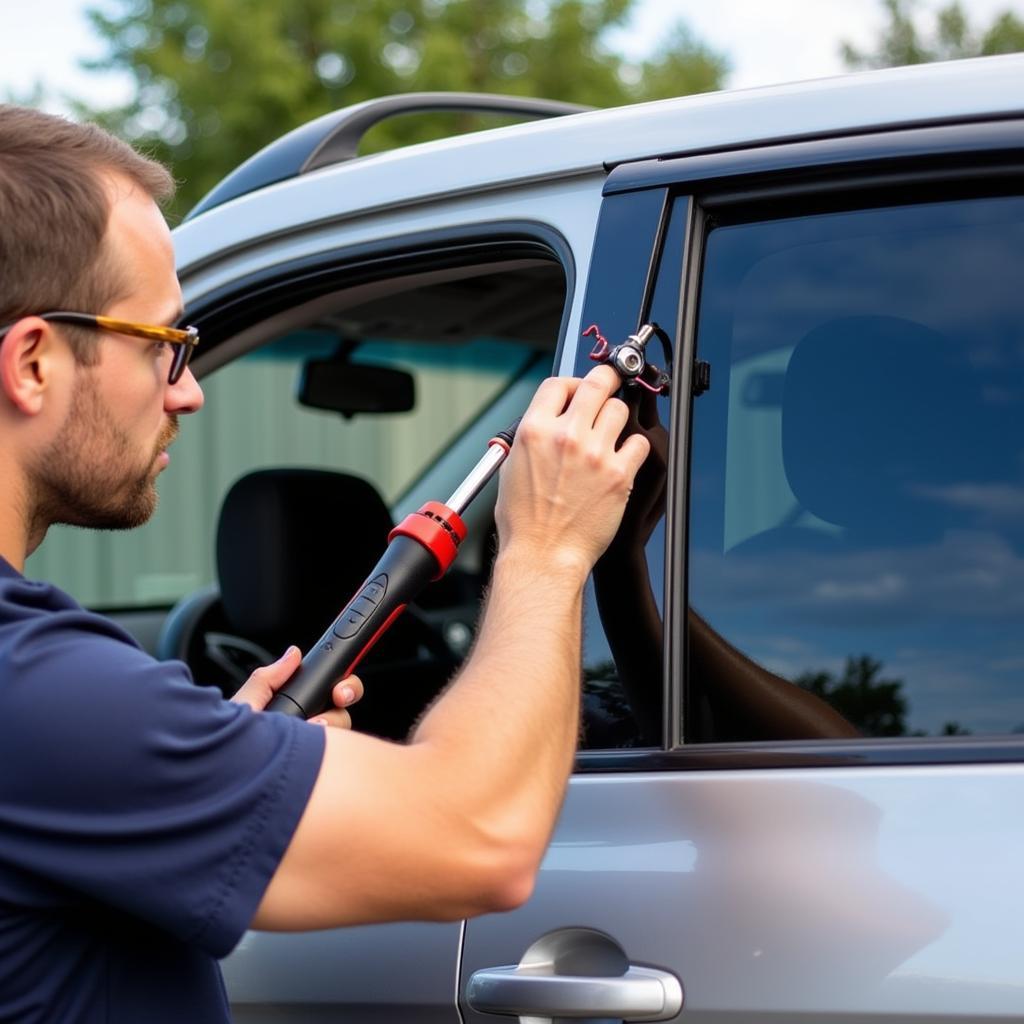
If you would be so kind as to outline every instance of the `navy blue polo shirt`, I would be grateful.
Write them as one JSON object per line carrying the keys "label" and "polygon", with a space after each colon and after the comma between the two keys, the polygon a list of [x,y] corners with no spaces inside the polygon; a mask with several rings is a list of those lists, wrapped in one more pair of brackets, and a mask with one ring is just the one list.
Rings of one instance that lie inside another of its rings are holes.
{"label": "navy blue polo shirt", "polygon": [[217,959],[226,955],[243,935],[300,819],[317,775],[324,749],[323,729],[282,715],[257,713],[224,700],[217,689],[195,685],[184,663],[154,661],[116,624],[88,612],[54,586],[28,581],[0,558],[0,1021],[38,1024],[221,1024],[230,1018]]}

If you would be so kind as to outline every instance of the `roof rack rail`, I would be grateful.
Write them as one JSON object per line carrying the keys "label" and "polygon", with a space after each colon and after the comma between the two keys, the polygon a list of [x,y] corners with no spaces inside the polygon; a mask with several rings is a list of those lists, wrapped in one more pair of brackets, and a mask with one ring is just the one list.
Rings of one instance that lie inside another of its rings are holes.
{"label": "roof rack rail", "polygon": [[290,132],[261,150],[244,162],[203,198],[186,216],[187,220],[228,201],[271,184],[356,158],[359,142],[370,128],[387,119],[409,113],[444,111],[505,114],[530,118],[543,118],[583,112],[594,108],[558,101],[493,94],[460,92],[418,92],[392,95],[362,102],[322,116]]}

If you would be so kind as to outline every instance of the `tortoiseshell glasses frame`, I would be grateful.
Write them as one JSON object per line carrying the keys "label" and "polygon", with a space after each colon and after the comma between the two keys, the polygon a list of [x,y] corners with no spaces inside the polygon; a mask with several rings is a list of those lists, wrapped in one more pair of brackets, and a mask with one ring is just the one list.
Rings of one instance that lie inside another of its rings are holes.
{"label": "tortoiseshell glasses frame", "polygon": [[[174,386],[180,379],[199,340],[198,328],[190,326],[179,328],[145,324],[102,316],[68,311],[53,311],[34,315],[45,321],[63,323],[166,342],[174,347],[173,357],[169,368],[168,383]],[[12,323],[0,328],[1,339],[15,324]]]}

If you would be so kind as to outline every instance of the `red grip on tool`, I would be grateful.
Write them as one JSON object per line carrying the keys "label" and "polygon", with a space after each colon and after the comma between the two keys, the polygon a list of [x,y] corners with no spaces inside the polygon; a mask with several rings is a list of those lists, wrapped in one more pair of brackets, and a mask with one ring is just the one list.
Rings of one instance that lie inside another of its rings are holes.
{"label": "red grip on tool", "polygon": [[409,514],[388,535],[389,543],[397,534],[412,538],[428,549],[438,563],[439,570],[432,580],[438,580],[443,576],[456,557],[459,545],[467,534],[467,528],[459,515],[439,501],[428,501],[415,513]]}

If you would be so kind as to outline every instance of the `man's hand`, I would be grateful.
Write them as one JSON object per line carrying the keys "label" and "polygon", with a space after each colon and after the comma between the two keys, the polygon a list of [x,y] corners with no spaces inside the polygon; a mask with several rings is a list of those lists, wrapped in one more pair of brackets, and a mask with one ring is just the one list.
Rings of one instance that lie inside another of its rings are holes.
{"label": "man's hand", "polygon": [[648,454],[650,443],[642,434],[630,435],[616,451],[616,443],[630,415],[625,402],[609,397],[622,385],[618,375],[610,366],[598,366],[582,378],[550,378],[541,385],[521,421],[510,457],[502,472],[496,516],[503,552],[520,549],[549,568],[563,567],[587,574],[613,537],[620,522],[635,475]]}
{"label": "man's hand", "polygon": [[[256,711],[262,711],[276,692],[288,681],[301,664],[302,656],[298,647],[292,645],[277,661],[255,671],[231,699],[235,702],[246,703]],[[352,675],[336,683],[332,691],[332,698],[335,708],[309,720],[314,724],[347,729],[351,728],[351,719],[347,708],[357,702],[363,694],[363,683],[357,676]]]}

